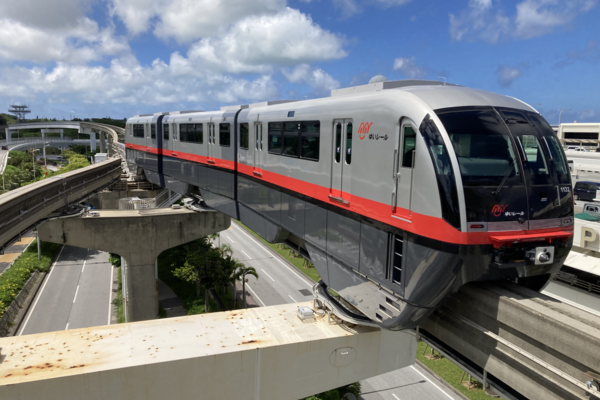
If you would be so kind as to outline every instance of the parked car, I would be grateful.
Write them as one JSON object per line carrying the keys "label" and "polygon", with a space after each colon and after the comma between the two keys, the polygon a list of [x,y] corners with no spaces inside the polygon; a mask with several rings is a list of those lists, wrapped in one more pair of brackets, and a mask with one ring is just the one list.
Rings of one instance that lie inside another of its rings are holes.
{"label": "parked car", "polygon": [[596,203],[586,203],[583,208],[583,212],[587,214],[591,215],[597,218],[600,218],[600,204]]}
{"label": "parked car", "polygon": [[600,183],[596,182],[588,181],[580,181],[575,184],[574,191],[574,199],[577,200],[593,201],[594,198],[596,198],[596,191],[600,189]]}
{"label": "parked car", "polygon": [[2,147],[1,145],[1,149],[4,150],[8,150],[8,146],[3,145]]}

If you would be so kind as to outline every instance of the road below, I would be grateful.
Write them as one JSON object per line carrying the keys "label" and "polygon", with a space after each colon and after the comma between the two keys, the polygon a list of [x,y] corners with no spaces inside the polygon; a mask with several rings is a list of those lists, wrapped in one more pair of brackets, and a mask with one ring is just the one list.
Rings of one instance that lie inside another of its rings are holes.
{"label": "road below", "polygon": [[19,330],[19,335],[23,335],[104,325],[110,324],[110,304],[112,292],[113,271],[113,267],[108,261],[109,253],[69,246],[65,246],[56,261],[37,294]]}
{"label": "road below", "polygon": [[[259,280],[249,275],[247,287],[258,304],[264,306],[311,301],[313,297],[311,289],[314,282],[302,274],[293,266],[288,263],[273,252],[259,240],[237,224],[232,221],[231,228],[220,233],[220,244],[228,244],[232,247],[234,257],[245,264],[256,269],[259,275]],[[362,381],[362,398],[366,400],[437,400],[460,399],[455,394],[417,365],[409,367]]]}

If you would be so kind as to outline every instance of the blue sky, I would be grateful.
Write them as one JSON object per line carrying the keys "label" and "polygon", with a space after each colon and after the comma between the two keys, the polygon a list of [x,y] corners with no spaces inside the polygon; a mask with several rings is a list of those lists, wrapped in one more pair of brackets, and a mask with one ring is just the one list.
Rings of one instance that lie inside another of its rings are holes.
{"label": "blue sky", "polygon": [[519,0],[515,1],[471,0],[442,1],[390,0],[56,0],[25,0],[0,3],[0,104],[27,102],[36,117],[128,117],[134,114],[184,109],[213,109],[228,104],[242,104],[275,99],[301,99],[327,96],[332,89],[363,84],[379,73],[390,79],[445,79],[449,82],[509,95],[533,105],[554,125],[561,109],[573,109],[562,113],[562,122],[600,122],[600,8],[595,0]]}

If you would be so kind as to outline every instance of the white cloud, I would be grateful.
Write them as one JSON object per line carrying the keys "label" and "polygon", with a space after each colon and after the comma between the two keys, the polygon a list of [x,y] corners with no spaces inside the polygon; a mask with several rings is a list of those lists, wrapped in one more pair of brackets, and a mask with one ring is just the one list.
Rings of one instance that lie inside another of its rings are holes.
{"label": "white cloud", "polygon": [[522,0],[516,7],[515,16],[509,17],[499,5],[494,6],[492,0],[470,0],[468,8],[457,14],[449,14],[450,37],[455,41],[480,39],[492,43],[496,42],[503,37],[512,37],[523,39],[544,35],[551,32],[558,27],[571,24],[579,14],[584,13],[594,8],[598,0]]}
{"label": "white cloud", "polygon": [[515,35],[524,38],[528,38],[540,36],[552,32],[556,27],[571,24],[578,14],[586,12],[595,6],[596,0],[570,0],[566,1],[548,0],[525,0],[516,6],[517,12],[515,23],[516,27]]}
{"label": "white cloud", "polygon": [[109,7],[111,15],[115,15],[119,17],[125,25],[129,32],[135,35],[145,32],[150,28],[150,21],[155,15],[159,14],[164,2],[163,0],[111,0]]}
{"label": "white cloud", "polygon": [[500,66],[499,66],[496,72],[498,82],[502,87],[507,88],[511,86],[514,81],[522,76],[524,67],[520,67],[516,66],[512,68],[505,64]]}
{"label": "white cloud", "polygon": [[60,63],[53,69],[35,67],[30,69],[19,67],[2,69],[0,76],[0,90],[4,87],[11,87],[11,91],[16,97],[20,94],[29,97],[40,95],[46,95],[56,99],[68,97],[71,102],[77,102],[105,104],[142,104],[155,106],[160,104],[186,102],[196,103],[205,102],[232,102],[255,101],[278,97],[277,83],[269,76],[262,76],[252,80],[241,79],[219,74],[205,73],[195,79],[180,76],[173,73],[173,66],[156,59],[149,67],[141,66],[133,55],[112,60],[110,67],[74,65]]}
{"label": "white cloud", "polygon": [[414,57],[409,58],[396,58],[394,61],[393,69],[400,71],[404,74],[410,79],[417,79],[421,78],[425,76],[427,72],[425,68],[417,65]]}
{"label": "white cloud", "polygon": [[406,4],[412,1],[413,0],[370,0],[375,3],[383,6],[386,7],[398,6]]}
{"label": "white cloud", "polygon": [[203,39],[190,47],[187,60],[179,55],[174,55],[174,62],[178,65],[180,73],[192,73],[200,67],[207,68],[213,71],[225,71],[233,73],[270,73],[273,65],[294,65],[318,61],[344,58],[348,54],[342,47],[343,39],[319,27],[307,16],[294,9],[289,8],[277,14],[255,18],[247,18],[237,23],[223,37]]}
{"label": "white cloud", "polygon": [[285,10],[286,0],[223,0],[219,1],[213,0],[172,0],[160,14],[160,20],[154,32],[160,38],[173,38],[180,42],[188,42],[200,38],[219,36],[226,33],[231,25],[243,19],[263,17]]}
{"label": "white cloud", "polygon": [[359,13],[362,12],[362,9],[356,0],[333,0],[334,6],[341,11],[342,17],[346,18]]}
{"label": "white cloud", "polygon": [[315,92],[322,93],[330,92],[332,90],[340,87],[340,82],[336,80],[330,75],[323,70],[319,68],[312,69],[308,64],[303,64],[291,69],[282,69],[283,74],[289,82],[299,84],[307,84],[311,86],[315,89]]}

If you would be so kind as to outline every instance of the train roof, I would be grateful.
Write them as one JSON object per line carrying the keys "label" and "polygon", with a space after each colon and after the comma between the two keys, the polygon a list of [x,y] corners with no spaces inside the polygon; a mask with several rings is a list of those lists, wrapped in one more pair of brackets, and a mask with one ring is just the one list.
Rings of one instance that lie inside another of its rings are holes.
{"label": "train roof", "polygon": [[430,107],[434,110],[453,107],[470,106],[493,106],[522,109],[530,111],[537,112],[534,108],[523,102],[515,98],[483,90],[470,88],[444,82],[421,80],[400,80],[396,81],[387,81],[371,83],[364,85],[347,88],[331,90],[331,97],[348,96],[358,96],[363,94],[386,90],[401,90],[409,92],[422,100]]}

